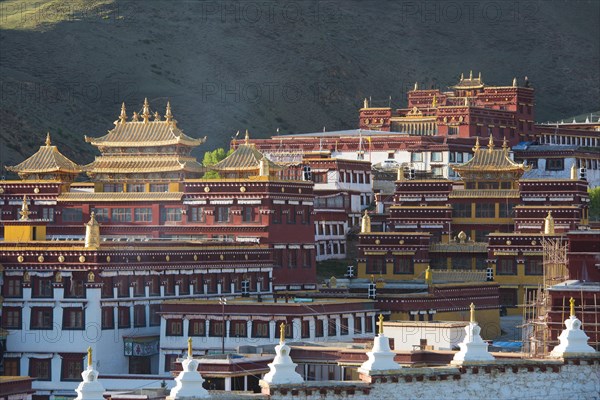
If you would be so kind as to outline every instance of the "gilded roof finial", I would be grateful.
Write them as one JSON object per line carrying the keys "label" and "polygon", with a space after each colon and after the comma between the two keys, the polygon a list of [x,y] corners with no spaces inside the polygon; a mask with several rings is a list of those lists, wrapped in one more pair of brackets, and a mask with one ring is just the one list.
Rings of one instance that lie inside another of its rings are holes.
{"label": "gilded roof finial", "polygon": [[23,197],[22,205],[21,209],[19,213],[21,216],[20,220],[24,221],[29,220],[29,215],[30,213],[29,208],[27,202],[27,197],[25,194]]}
{"label": "gilded roof finial", "polygon": [[477,135],[476,140],[476,142],[474,147],[471,149],[475,152],[478,152],[480,148],[479,138]]}
{"label": "gilded roof finial", "polygon": [[464,73],[461,73],[460,81],[463,81],[464,79]]}
{"label": "gilded roof finial", "polygon": [[572,296],[569,301],[570,305],[570,316],[575,316],[575,300]]}
{"label": "gilded roof finial", "polygon": [[469,79],[472,80],[473,78],[473,72],[471,69],[470,72]]}
{"label": "gilded roof finial", "polygon": [[506,137],[504,136],[503,140],[502,149],[506,152],[508,149],[508,143]]}
{"label": "gilded roof finial", "polygon": [[494,142],[493,137],[491,134],[489,138],[488,146],[487,146],[490,152],[494,149]]}
{"label": "gilded roof finial", "polygon": [[474,303],[471,303],[470,306],[470,323],[475,323],[475,307]]}
{"label": "gilded roof finial", "polygon": [[517,87],[518,86],[517,83],[517,79],[515,76],[513,79],[512,85],[513,87]]}
{"label": "gilded roof finial", "polygon": [[139,114],[137,112],[133,112],[132,119],[132,121],[136,122],[139,121]]}
{"label": "gilded roof finial", "polygon": [[123,101],[121,108],[121,112],[119,118],[120,122],[124,124],[125,123],[127,118],[126,111],[125,103]]}
{"label": "gilded roof finial", "polygon": [[418,89],[418,82],[415,82],[414,89],[414,91],[417,91]]}
{"label": "gilded roof finial", "polygon": [[369,108],[369,104],[367,98],[364,98],[363,107],[364,108]]}
{"label": "gilded roof finial", "polygon": [[149,104],[147,98],[145,98],[142,113],[143,120],[146,124],[149,120],[150,113],[149,108]]}
{"label": "gilded roof finial", "polygon": [[482,77],[481,72],[479,72],[478,77],[478,79],[481,83]]}
{"label": "gilded roof finial", "polygon": [[192,358],[193,353],[192,348],[192,338],[190,337],[188,337],[188,358]]}
{"label": "gilded roof finial", "polygon": [[379,325],[378,333],[379,335],[383,335],[383,322],[384,318],[382,314],[380,314],[378,318],[378,327]]}
{"label": "gilded roof finial", "polygon": [[90,345],[87,350],[87,363],[88,367],[92,367],[93,363],[92,354],[92,349]]}
{"label": "gilded roof finial", "polygon": [[171,110],[170,102],[168,100],[166,107],[165,121],[170,122],[173,118],[173,116]]}
{"label": "gilded roof finial", "polygon": [[50,134],[48,131],[47,136],[45,141],[45,145],[48,147],[51,146],[51,141]]}
{"label": "gilded roof finial", "polygon": [[153,114],[154,120],[155,121],[160,121],[161,118],[159,113],[157,111]]}
{"label": "gilded roof finial", "polygon": [[248,129],[246,129],[245,134],[245,145],[249,145],[249,140],[250,138]]}

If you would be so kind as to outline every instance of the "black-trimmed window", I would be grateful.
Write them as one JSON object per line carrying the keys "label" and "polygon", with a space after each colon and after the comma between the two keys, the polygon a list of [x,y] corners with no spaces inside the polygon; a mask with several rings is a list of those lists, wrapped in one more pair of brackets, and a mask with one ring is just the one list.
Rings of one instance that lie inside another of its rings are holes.
{"label": "black-trimmed window", "polygon": [[83,309],[79,307],[70,307],[66,308],[63,308],[63,319],[62,326],[63,330],[83,330],[85,325],[85,313]]}
{"label": "black-trimmed window", "polygon": [[230,331],[229,336],[232,337],[247,337],[247,322],[242,320],[234,320],[230,321]]}
{"label": "black-trimmed window", "polygon": [[212,320],[210,321],[209,330],[209,336],[214,337],[221,337],[224,333],[225,326],[224,321]]}
{"label": "black-trimmed window", "polygon": [[399,257],[394,260],[394,274],[414,274],[414,263],[412,258],[403,257]]}
{"label": "black-trimmed window", "polygon": [[168,192],[169,190],[169,185],[167,184],[150,184],[150,192]]}
{"label": "black-trimmed window", "polygon": [[102,307],[101,310],[101,325],[102,329],[114,329],[115,324],[114,323],[114,307],[110,307],[106,306],[108,307]]}
{"label": "black-trimmed window", "polygon": [[28,375],[32,378],[42,381],[51,381],[51,358],[40,359],[36,358],[29,358],[29,368]]}
{"label": "black-trimmed window", "polygon": [[242,221],[247,223],[256,221],[255,220],[255,216],[254,207],[246,206],[244,206],[242,210]]}
{"label": "black-trimmed window", "polygon": [[516,262],[514,258],[500,258],[497,262],[496,271],[496,275],[517,275],[517,266]]}
{"label": "black-trimmed window", "polygon": [[443,161],[442,152],[431,152],[431,161],[434,162],[441,162]]}
{"label": "black-trimmed window", "polygon": [[6,329],[21,329],[22,325],[22,308],[18,307],[4,307],[2,311],[2,327]]}
{"label": "black-trimmed window", "polygon": [[472,203],[455,203],[452,205],[453,211],[452,217],[457,218],[471,218],[472,214],[471,209],[472,211],[471,204]]}
{"label": "black-trimmed window", "polygon": [[288,267],[291,268],[296,268],[297,266],[297,251],[294,249],[288,249]]}
{"label": "black-trimmed window", "polygon": [[135,305],[134,308],[134,327],[146,327],[146,309],[145,305]]}
{"label": "black-trimmed window", "polygon": [[81,208],[64,208],[62,211],[62,221],[65,222],[82,222],[83,218],[83,213]]}
{"label": "black-trimmed window", "polygon": [[176,368],[177,359],[181,356],[177,354],[166,354],[165,357],[165,365],[164,372],[170,372],[175,370]]}
{"label": "black-trimmed window", "polygon": [[337,323],[336,318],[329,317],[328,319],[327,326],[327,332],[328,332],[327,336],[329,337],[336,336],[337,334]]}
{"label": "black-trimmed window", "polygon": [[499,217],[502,218],[510,218],[514,217],[514,209],[515,205],[516,204],[508,202],[510,203],[500,203],[499,206]]}
{"label": "black-trimmed window", "polygon": [[420,152],[413,152],[415,153],[411,153],[411,162],[422,162],[423,160],[423,154]]}
{"label": "black-trimmed window", "polygon": [[189,209],[190,220],[194,222],[205,222],[205,218],[204,209],[203,207],[193,207]]}
{"label": "black-trimmed window", "polygon": [[179,319],[167,319],[166,322],[166,336],[183,336],[183,320]]}
{"label": "black-trimmed window", "polygon": [[4,294],[4,297],[11,298],[18,298],[22,297],[22,278],[15,276],[6,276],[3,290]]}
{"label": "black-trimmed window", "polygon": [[30,329],[40,330],[44,330],[53,329],[53,311],[52,307],[32,307],[31,310]]}
{"label": "black-trimmed window", "polygon": [[160,326],[161,318],[159,313],[160,311],[160,304],[150,304],[149,309],[149,326]]}
{"label": "black-trimmed window", "polygon": [[366,263],[366,274],[387,274],[386,267],[386,260],[384,256],[368,256]]}
{"label": "black-trimmed window", "polygon": [[252,324],[252,337],[255,338],[268,338],[269,336],[269,322],[267,321],[259,321],[255,320]]}
{"label": "black-trimmed window", "polygon": [[109,209],[107,208],[92,208],[90,212],[94,212],[94,214],[96,221],[101,222],[109,222],[110,220],[110,216]]}
{"label": "black-trimmed window", "polygon": [[81,381],[81,374],[83,371],[83,355],[74,355],[67,357],[63,356],[61,367],[61,381]]}
{"label": "black-trimmed window", "polygon": [[32,279],[32,298],[52,298],[53,294],[52,279],[50,278],[43,278],[34,276]]}
{"label": "black-trimmed window", "polygon": [[476,206],[476,218],[494,218],[495,216],[495,203],[477,203]]}
{"label": "black-trimmed window", "polygon": [[139,184],[135,183],[137,184],[127,184],[127,191],[130,192],[145,192],[145,184]]}
{"label": "black-trimmed window", "polygon": [[316,319],[315,324],[315,337],[323,337],[324,335],[324,320],[322,319]]}
{"label": "black-trimmed window", "polygon": [[113,208],[111,211],[111,218],[113,222],[131,222],[132,220],[132,216],[131,209],[129,208]]}
{"label": "black-trimmed window", "polygon": [[54,208],[43,208],[42,213],[42,217],[45,221],[46,220],[53,222],[54,220]]}
{"label": "black-trimmed window", "polygon": [[525,275],[543,275],[543,261],[539,259],[531,259],[526,261],[524,271]]}
{"label": "black-trimmed window", "polygon": [[4,364],[4,369],[3,376],[21,376],[20,367],[20,358],[14,357],[15,358],[10,357],[12,358],[4,358],[3,362]]}
{"label": "black-trimmed window", "polygon": [[301,323],[301,338],[309,338],[310,336],[310,325],[308,320],[303,320]]}
{"label": "black-trimmed window", "polygon": [[340,330],[340,335],[348,335],[349,333],[349,318],[343,317],[340,320],[340,325],[341,323]]}
{"label": "black-trimmed window", "polygon": [[205,336],[206,332],[206,325],[205,320],[201,319],[192,319],[194,320],[189,320],[188,335],[189,336]]}
{"label": "black-trimmed window", "polygon": [[216,207],[215,214],[215,221],[218,223],[225,223],[230,221],[230,207],[226,206],[218,206],[220,207]]}
{"label": "black-trimmed window", "polygon": [[106,183],[108,184],[104,184],[103,190],[105,191],[103,192],[123,192],[123,184],[114,184]]}
{"label": "black-trimmed window", "polygon": [[134,211],[134,218],[135,222],[152,222],[153,216],[152,208],[148,207],[143,207],[145,208],[135,208]]}
{"label": "black-trimmed window", "polygon": [[179,208],[161,208],[160,213],[160,219],[161,223],[168,222],[178,222],[182,221],[182,210]]}
{"label": "black-trimmed window", "polygon": [[554,158],[550,158],[546,159],[546,170],[551,171],[560,171],[564,170],[564,159]]}
{"label": "black-trimmed window", "polygon": [[127,329],[131,327],[130,312],[130,308],[125,306],[119,306],[118,309],[118,328],[121,329]]}
{"label": "black-trimmed window", "polygon": [[362,332],[362,330],[363,318],[354,316],[354,333],[357,334],[361,334]]}

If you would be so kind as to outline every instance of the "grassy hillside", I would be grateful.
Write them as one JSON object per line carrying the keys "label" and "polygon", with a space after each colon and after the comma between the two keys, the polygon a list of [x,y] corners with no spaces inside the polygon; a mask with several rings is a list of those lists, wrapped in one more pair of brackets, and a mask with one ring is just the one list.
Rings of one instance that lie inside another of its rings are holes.
{"label": "grassy hillside", "polygon": [[352,128],[357,125],[357,111],[364,96],[387,104],[390,95],[394,106],[404,106],[406,91],[418,80],[421,86],[444,88],[456,82],[461,72],[482,71],[485,82],[500,85],[528,76],[537,91],[537,120],[546,121],[593,111],[599,102],[599,5],[598,1],[427,2],[427,10],[419,2],[399,2],[331,0],[286,2],[266,1],[92,1],[0,1],[0,165],[16,164],[38,148],[48,130],[65,154],[80,163],[92,161],[95,149],[83,142],[83,136],[102,136],[112,125],[124,100],[130,113],[140,109],[144,96],[162,113],[168,98],[181,127],[189,136],[208,136],[208,143],[198,151],[226,145],[234,132],[248,128],[253,136],[270,136],[280,127],[281,133]]}

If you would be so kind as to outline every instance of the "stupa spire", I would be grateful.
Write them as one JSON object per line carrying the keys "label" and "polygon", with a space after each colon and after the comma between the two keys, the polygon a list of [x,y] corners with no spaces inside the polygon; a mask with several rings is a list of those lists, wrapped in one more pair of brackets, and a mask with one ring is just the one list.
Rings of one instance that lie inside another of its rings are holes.
{"label": "stupa spire", "polygon": [[50,133],[48,132],[46,137],[45,144],[47,147],[51,146],[51,142]]}
{"label": "stupa spire", "polygon": [[479,151],[480,148],[479,137],[476,137],[476,141],[475,146],[471,149],[475,152]]}
{"label": "stupa spire", "polygon": [[126,111],[125,103],[123,101],[121,108],[121,112],[119,118],[120,122],[124,124],[125,123],[127,118]]}
{"label": "stupa spire", "polygon": [[170,102],[168,101],[166,106],[166,110],[165,119],[167,122],[171,122],[173,118],[172,112],[171,109]]}
{"label": "stupa spire", "polygon": [[494,142],[493,137],[494,136],[490,135],[488,144],[487,146],[490,152],[492,152],[494,148]]}
{"label": "stupa spire", "polygon": [[142,112],[143,121],[146,123],[149,121],[150,114],[149,105],[147,98],[145,98]]}

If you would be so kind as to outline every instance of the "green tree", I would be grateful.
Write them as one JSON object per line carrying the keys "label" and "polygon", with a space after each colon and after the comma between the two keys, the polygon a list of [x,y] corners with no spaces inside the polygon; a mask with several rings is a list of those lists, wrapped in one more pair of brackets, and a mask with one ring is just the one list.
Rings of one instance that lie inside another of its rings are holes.
{"label": "green tree", "polygon": [[600,185],[592,189],[588,189],[589,199],[590,197],[589,210],[589,220],[600,220]]}
{"label": "green tree", "polygon": [[[207,151],[204,155],[202,163],[204,167],[209,167],[216,164],[225,158],[233,152],[233,150],[226,151],[226,150],[222,148],[218,148],[212,151]],[[218,172],[214,171],[207,171],[202,178],[209,179],[219,178]]]}

